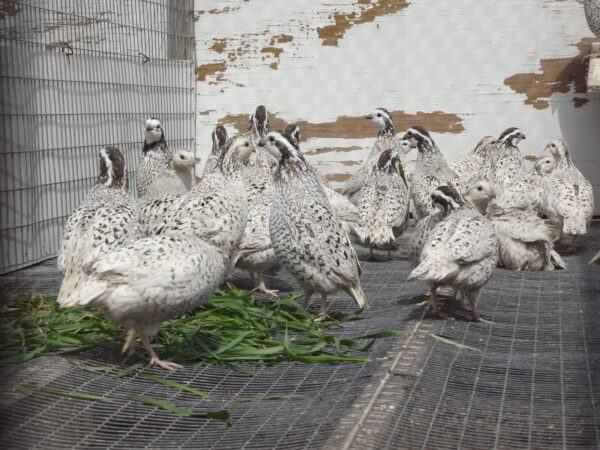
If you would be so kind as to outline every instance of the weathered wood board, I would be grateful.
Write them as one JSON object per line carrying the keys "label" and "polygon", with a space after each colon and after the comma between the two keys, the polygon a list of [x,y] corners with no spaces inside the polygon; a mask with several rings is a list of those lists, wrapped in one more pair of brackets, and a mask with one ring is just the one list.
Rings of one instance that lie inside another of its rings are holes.
{"label": "weathered wood board", "polygon": [[596,188],[596,213],[600,213],[600,99],[586,93],[587,62],[583,59],[595,39],[586,25],[582,4],[576,0],[477,0],[432,1],[420,0],[339,0],[332,2],[269,0],[195,0],[197,104],[197,151],[204,160],[211,147],[211,130],[218,121],[232,130],[246,130],[248,114],[259,104],[264,103],[272,113],[272,124],[276,129],[289,122],[299,122],[302,129],[302,149],[334,183],[343,182],[369,153],[376,131],[361,117],[380,105],[393,112],[399,130],[414,124],[425,125],[448,158],[455,158],[470,150],[483,135],[496,135],[509,126],[519,126],[528,137],[520,146],[524,154],[539,155],[548,141],[561,136],[569,143],[576,162]]}

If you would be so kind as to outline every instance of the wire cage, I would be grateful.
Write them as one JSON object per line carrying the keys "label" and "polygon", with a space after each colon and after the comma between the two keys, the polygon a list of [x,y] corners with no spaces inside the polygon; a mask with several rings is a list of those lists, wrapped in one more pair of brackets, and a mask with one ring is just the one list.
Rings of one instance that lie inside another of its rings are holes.
{"label": "wire cage", "polygon": [[27,1],[4,1],[0,6],[0,200],[3,213],[0,218],[0,273],[6,273],[53,257],[59,246],[65,221],[93,184],[98,172],[98,152],[105,145],[116,145],[126,157],[129,186],[135,186],[136,171],[143,138],[144,122],[150,117],[157,117],[162,121],[171,149],[194,150],[195,100],[193,0],[88,0],[84,1],[52,0],[31,0]]}

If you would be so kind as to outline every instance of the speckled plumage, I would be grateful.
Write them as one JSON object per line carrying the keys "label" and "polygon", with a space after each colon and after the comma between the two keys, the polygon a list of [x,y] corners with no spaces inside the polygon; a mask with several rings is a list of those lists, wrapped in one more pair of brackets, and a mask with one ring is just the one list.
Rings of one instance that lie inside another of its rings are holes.
{"label": "speckled plumage", "polygon": [[408,226],[409,210],[409,198],[410,194],[408,184],[399,174],[401,163],[401,157],[397,149],[388,149],[382,153],[379,159],[373,166],[361,191],[358,205],[361,215],[360,226],[354,228],[360,243],[368,245],[372,253],[372,248],[387,249],[389,258],[389,251],[396,248],[394,244],[397,238],[401,236]]}
{"label": "speckled plumage", "polygon": [[245,230],[241,241],[238,248],[239,256],[236,263],[236,266],[249,272],[252,277],[255,289],[265,293],[276,293],[266,288],[264,280],[264,274],[267,270],[276,265],[277,259],[271,240],[269,229],[269,221],[271,205],[273,199],[272,194],[272,185],[269,185],[266,191],[255,196],[252,202],[248,204],[249,212]]}
{"label": "speckled plumage", "polygon": [[159,174],[165,171],[169,171],[172,158],[172,154],[167,144],[162,126],[159,120],[155,118],[151,118],[146,123],[146,134],[142,151],[142,155],[139,161],[137,176],[137,188],[138,198],[142,198],[145,195],[148,188]]}
{"label": "speckled plumage", "polygon": [[170,170],[165,170],[158,173],[147,187],[144,196],[139,199],[139,222],[144,236],[151,236],[155,235],[162,222],[168,214],[174,207],[182,196],[193,188],[194,182],[193,169],[197,160],[192,152],[184,151],[177,151],[170,163]]}
{"label": "speckled plumage", "polygon": [[157,332],[163,321],[180,315],[205,302],[223,280],[230,266],[230,258],[241,238],[246,223],[247,203],[242,179],[239,173],[239,163],[251,153],[252,147],[249,140],[243,137],[236,137],[228,142],[226,150],[218,165],[219,169],[204,179],[202,183],[184,197],[179,205],[164,222],[160,235],[141,239],[104,255],[84,266],[76,293],[59,299],[61,306],[90,306],[102,309],[111,320],[125,327],[128,331],[128,337],[123,350],[130,353],[133,349],[135,330],[140,334],[144,347],[151,356],[150,364],[170,370],[178,366],[160,360],[150,345],[149,338]]}
{"label": "speckled plumage", "polygon": [[239,257],[236,262],[236,266],[248,271],[253,279],[254,289],[265,293],[274,294],[275,292],[266,288],[264,280],[264,272],[277,263],[275,252],[272,247],[269,232],[269,220],[273,188],[273,178],[272,171],[276,163],[267,151],[257,144],[264,140],[269,128],[268,112],[264,106],[260,105],[250,117],[249,129],[246,135],[251,141],[255,148],[255,152],[247,159],[241,168],[241,173],[247,195],[249,213],[248,218],[239,250]]}
{"label": "speckled plumage", "polygon": [[395,149],[397,146],[396,132],[394,124],[390,114],[385,108],[376,108],[373,112],[365,116],[366,119],[372,121],[379,129],[376,141],[367,159],[344,185],[341,190],[341,193],[351,198],[353,203],[357,203],[360,194],[359,192],[366,181],[368,173],[373,166],[379,159],[380,155],[386,150],[391,149]]}
{"label": "speckled plumage", "polygon": [[119,150],[113,147],[108,147],[100,151],[100,174],[95,185],[83,201],[72,213],[65,224],[62,241],[58,252],[57,265],[60,271],[64,273],[77,268],[86,260],[107,252],[140,236],[140,231],[137,221],[137,205],[128,193],[127,188],[125,161]]}
{"label": "speckled plumage", "polygon": [[445,185],[450,185],[459,192],[463,192],[467,185],[450,168],[443,155],[427,131],[419,126],[412,126],[405,134],[403,139],[407,139],[413,147],[417,147],[418,153],[417,160],[411,178],[411,186],[413,203],[415,208],[414,213],[417,218],[421,219],[434,212],[431,200],[431,194],[438,186]]}
{"label": "speckled plumage", "polygon": [[228,138],[226,128],[219,124],[214,128],[212,135],[212,141],[213,143],[211,152],[204,167],[203,176],[205,176],[211,173],[215,170],[220,159],[226,143]]}
{"label": "speckled plumage", "polygon": [[475,183],[465,194],[465,199],[474,206],[491,221],[494,227],[498,241],[498,266],[510,270],[521,270],[534,271],[553,270],[557,268],[564,268],[565,264],[552,247],[553,228],[549,222],[542,219],[532,210],[501,206],[495,198],[495,192],[491,182],[484,179]]}
{"label": "speckled plumage", "polygon": [[144,191],[143,198],[150,198],[159,197],[165,194],[173,194],[179,196],[184,194],[192,189],[194,185],[194,176],[193,171],[197,160],[192,152],[180,150],[173,155],[167,169],[159,171],[152,180],[146,187]]}
{"label": "speckled plumage", "polygon": [[445,216],[444,212],[440,210],[437,210],[418,221],[413,231],[411,232],[408,247],[408,255],[409,259],[414,265],[418,265],[420,261],[422,250],[429,238],[429,236],[435,227]]}
{"label": "speckled plumage", "polygon": [[246,166],[241,169],[248,200],[248,218],[245,230],[239,248],[239,258],[236,263],[237,267],[247,270],[251,275],[255,289],[268,293],[274,292],[267,289],[264,283],[264,272],[277,263],[275,252],[272,246],[269,231],[269,222],[271,205],[273,200],[273,187],[272,176],[267,167],[257,160],[257,153],[254,153],[248,161]]}
{"label": "speckled plumage", "polygon": [[556,160],[551,155],[538,158],[530,172],[506,186],[498,187],[498,196],[495,203],[503,208],[516,208],[526,210],[531,210],[540,213],[543,211],[542,200],[546,182],[545,177],[551,173],[556,165]]}
{"label": "speckled plumage", "polygon": [[557,139],[548,144],[546,148],[557,161],[554,171],[546,178],[546,184],[543,193],[543,210],[562,230],[561,234],[573,235],[571,247],[574,251],[574,240],[577,235],[585,234],[593,216],[594,202],[593,190],[591,184],[575,166],[566,143],[562,139]]}
{"label": "speckled plumage", "polygon": [[496,206],[492,203],[488,209],[487,217],[491,220],[495,228],[499,244],[498,259],[498,266],[511,270],[542,271],[566,267],[565,263],[552,247],[553,229],[549,223],[530,211],[515,208],[505,209]]}
{"label": "speckled plumage", "polygon": [[493,225],[474,208],[467,204],[461,196],[451,187],[441,186],[432,193],[433,201],[440,205],[444,212],[444,216],[432,231],[422,251],[420,263],[413,271],[408,279],[416,278],[429,283],[431,290],[430,305],[434,313],[438,313],[437,298],[437,291],[440,286],[450,286],[470,302],[474,320],[479,321],[479,315],[476,309],[476,301],[480,290],[490,277],[496,264],[497,256],[497,241]]}
{"label": "speckled plumage", "polygon": [[[350,236],[353,231],[354,227],[360,222],[360,212],[356,205],[349,200],[346,196],[339,193],[333,189],[326,178],[309,160],[305,159],[305,162],[310,172],[315,179],[322,187],[332,210],[340,220],[346,231]],[[295,145],[299,148],[300,140],[300,128],[295,124],[291,124],[286,128],[285,132],[290,138],[294,140]]]}
{"label": "speckled plumage", "polygon": [[478,179],[478,176],[481,165],[489,156],[496,144],[496,140],[491,136],[486,136],[479,141],[474,149],[466,155],[460,159],[448,161],[448,165],[453,172],[467,185],[471,184]]}
{"label": "speckled plumage", "polygon": [[584,0],[584,11],[587,22],[590,29],[596,36],[600,36],[600,0]]}
{"label": "speckled plumage", "polygon": [[516,127],[512,127],[507,129],[499,136],[496,148],[491,157],[488,164],[483,164],[480,173],[480,178],[487,178],[499,187],[508,186],[526,175],[523,165],[522,158],[518,145],[521,140],[525,139],[525,135]]}
{"label": "speckled plumage", "polygon": [[138,201],[139,223],[143,236],[153,236],[159,233],[165,219],[176,207],[180,203],[182,196],[171,194],[164,194],[160,196],[154,196],[147,198],[143,198]]}
{"label": "speckled plumage", "polygon": [[246,136],[248,136],[256,147],[256,155],[250,163],[270,175],[276,167],[276,162],[273,158],[264,148],[257,145],[259,142],[264,141],[270,128],[269,114],[264,105],[259,105],[253,114],[249,118],[249,127]]}
{"label": "speckled plumage", "polygon": [[293,275],[305,292],[307,301],[314,291],[321,293],[321,312],[325,314],[327,294],[343,289],[356,300],[360,307],[367,307],[367,301],[360,284],[360,268],[356,254],[339,220],[332,211],[323,189],[310,170],[295,140],[286,133],[270,132],[266,141],[267,149],[277,158],[279,163],[274,184],[273,201],[270,218],[270,237],[279,262]]}

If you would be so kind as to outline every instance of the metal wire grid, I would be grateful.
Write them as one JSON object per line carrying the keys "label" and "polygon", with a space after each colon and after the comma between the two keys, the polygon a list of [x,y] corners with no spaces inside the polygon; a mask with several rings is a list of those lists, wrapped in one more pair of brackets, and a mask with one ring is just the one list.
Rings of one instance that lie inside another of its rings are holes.
{"label": "metal wire grid", "polygon": [[[46,367],[40,370],[40,379],[16,377],[19,383],[38,383],[62,389],[77,390],[118,398],[118,405],[86,403],[75,404],[68,400],[43,396],[17,394],[6,408],[0,423],[0,435],[2,448],[162,448],[202,448],[221,449],[244,448],[319,448],[324,446],[340,417],[350,409],[354,399],[371,380],[394,340],[376,342],[368,354],[372,362],[361,364],[315,365],[284,363],[273,366],[242,366],[257,373],[254,377],[246,377],[226,367],[208,364],[196,368],[189,366],[168,376],[172,379],[187,383],[211,393],[215,400],[210,402],[154,384],[140,378],[115,379],[114,375],[101,375],[84,372],[69,365],[48,380]],[[410,264],[403,262],[396,264],[366,263],[364,285],[377,314],[352,322],[337,330],[336,335],[357,336],[386,328],[397,329],[413,317],[414,302],[424,287],[413,283],[413,293],[397,290],[408,273]],[[226,409],[233,415],[233,425],[227,430],[221,422],[195,418],[180,417],[130,401],[129,396],[138,394],[156,397],[199,411]],[[118,352],[99,349],[83,355],[84,361],[127,367]],[[235,399],[262,395],[292,396],[288,399],[248,403],[235,403]],[[332,309],[350,311],[356,306],[346,296],[334,298]],[[269,285],[279,289],[289,289],[292,280],[277,274],[279,281]],[[318,310],[318,298],[311,303],[314,310]]]}
{"label": "metal wire grid", "polygon": [[349,448],[471,449],[488,448],[513,449],[576,449],[600,447],[598,402],[600,398],[600,331],[597,326],[599,293],[598,267],[586,265],[598,241],[598,228],[580,247],[592,247],[585,255],[567,259],[569,271],[537,273],[497,271],[480,301],[481,313],[493,324],[444,321],[440,332],[479,349],[480,353],[461,351],[436,343],[421,354],[422,360],[409,376],[387,386],[371,415],[373,420],[365,422]]}
{"label": "metal wire grid", "polygon": [[135,185],[135,175],[143,137],[143,124],[148,117],[155,116],[162,120],[171,149],[194,149],[195,95],[192,0],[154,2],[141,0],[129,1],[73,1],[42,0],[34,2],[17,2],[14,14],[0,17],[0,88],[2,93],[0,149],[0,200],[3,212],[0,218],[1,255],[0,272],[5,273],[53,256],[57,249],[66,217],[81,201],[93,183],[98,171],[98,150],[105,145],[116,145],[124,154],[128,167],[130,184]]}
{"label": "metal wire grid", "polygon": [[[378,341],[369,352],[370,363],[315,366],[299,364],[281,364],[271,367],[245,367],[256,372],[255,377],[246,377],[227,368],[208,364],[175,372],[170,378],[210,392],[216,400],[209,402],[153,384],[140,378],[115,379],[114,375],[87,373],[55,358],[39,364],[36,376],[32,368],[3,379],[115,397],[117,405],[96,404],[34,394],[13,393],[9,403],[4,396],[0,432],[2,448],[264,448],[342,448],[353,425],[360,424],[347,448],[425,448],[429,449],[480,448],[596,448],[600,442],[597,403],[600,390],[600,333],[597,326],[599,283],[597,276],[599,267],[586,265],[600,234],[598,227],[580,245],[591,250],[580,256],[567,258],[568,272],[536,273],[497,271],[480,298],[480,311],[492,324],[424,319],[420,331],[437,331],[480,349],[480,353],[461,351],[421,335],[410,341],[391,339]],[[373,306],[360,320],[348,323],[335,332],[349,337],[387,329],[409,329],[420,320],[422,310],[414,305],[423,298],[426,287],[418,282],[404,282],[411,268],[407,260],[388,263],[364,263],[364,288]],[[137,394],[154,396],[199,411],[226,409],[233,414],[234,425],[227,430],[220,422],[177,416],[130,401],[129,396]],[[97,349],[81,356],[88,363],[113,364],[119,369],[126,366],[117,352]],[[398,351],[404,352],[391,380],[376,397],[374,392]],[[290,399],[237,404],[234,399],[259,395],[284,395]],[[285,290],[293,283],[279,273],[273,287]],[[450,301],[449,313],[460,318],[469,313]],[[337,310],[350,310],[355,306],[337,297],[333,306]],[[359,422],[358,417],[366,412],[366,420]],[[374,407],[364,409],[371,399]]]}

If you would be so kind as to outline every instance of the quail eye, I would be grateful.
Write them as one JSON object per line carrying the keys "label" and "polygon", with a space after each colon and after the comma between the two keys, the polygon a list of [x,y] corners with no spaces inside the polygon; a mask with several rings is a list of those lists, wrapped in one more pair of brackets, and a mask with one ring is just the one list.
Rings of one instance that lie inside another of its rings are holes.
{"label": "quail eye", "polygon": [[377,117],[381,117],[381,113],[377,113]]}
{"label": "quail eye", "polygon": [[481,186],[477,188],[478,191],[482,191],[483,189]]}
{"label": "quail eye", "polygon": [[273,136],[270,136],[269,139],[270,142],[274,142],[274,140],[275,140]]}

